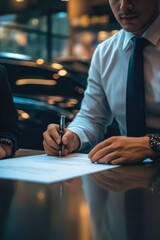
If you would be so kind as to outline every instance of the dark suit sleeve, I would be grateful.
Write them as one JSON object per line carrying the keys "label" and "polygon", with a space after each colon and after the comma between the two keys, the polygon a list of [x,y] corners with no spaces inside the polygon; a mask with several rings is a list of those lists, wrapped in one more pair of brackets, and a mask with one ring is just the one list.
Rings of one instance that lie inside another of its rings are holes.
{"label": "dark suit sleeve", "polygon": [[18,125],[18,118],[16,110],[13,103],[13,99],[11,90],[10,86],[8,82],[7,76],[6,69],[0,65],[0,137],[5,138],[9,138],[13,143],[14,144],[13,149],[14,153],[18,148],[19,144],[19,135],[20,133]]}

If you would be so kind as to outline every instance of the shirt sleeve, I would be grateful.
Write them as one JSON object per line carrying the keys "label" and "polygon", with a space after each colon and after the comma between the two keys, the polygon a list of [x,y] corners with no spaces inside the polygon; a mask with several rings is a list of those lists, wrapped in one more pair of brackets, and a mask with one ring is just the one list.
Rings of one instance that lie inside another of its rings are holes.
{"label": "shirt sleeve", "polygon": [[105,94],[101,80],[101,74],[103,74],[103,70],[101,62],[101,50],[98,46],[94,54],[91,62],[91,66],[89,71],[88,82],[83,101],[82,102],[80,111],[67,128],[76,133],[79,137],[81,142],[81,146],[79,151],[88,152],[92,148],[100,141],[103,139],[108,127],[111,123],[113,119],[109,105],[107,100],[107,96]]}
{"label": "shirt sleeve", "polygon": [[18,118],[16,110],[14,106],[12,94],[10,86],[8,82],[6,70],[4,67],[0,66],[0,137],[3,138],[9,138],[13,143],[13,152],[14,152],[18,149],[19,143],[19,139],[20,131],[18,125]]}

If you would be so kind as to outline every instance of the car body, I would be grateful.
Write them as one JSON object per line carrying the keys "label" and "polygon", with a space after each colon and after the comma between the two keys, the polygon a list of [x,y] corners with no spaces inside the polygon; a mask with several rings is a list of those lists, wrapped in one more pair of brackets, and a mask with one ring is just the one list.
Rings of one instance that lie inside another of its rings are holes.
{"label": "car body", "polygon": [[[66,116],[66,126],[72,120],[79,110],[87,83],[88,68],[84,69],[74,67],[68,63],[59,61],[52,63],[46,63],[41,59],[34,60],[28,56],[18,55],[14,56],[7,53],[0,53],[0,64],[5,66],[7,70],[9,83],[10,83],[13,94],[14,103],[18,113],[19,119],[19,125],[21,130],[21,139],[20,148],[39,149],[39,150],[43,149],[42,142],[43,138],[42,135],[49,123],[59,123],[59,119],[62,114]],[[80,66],[84,65],[79,61]]]}

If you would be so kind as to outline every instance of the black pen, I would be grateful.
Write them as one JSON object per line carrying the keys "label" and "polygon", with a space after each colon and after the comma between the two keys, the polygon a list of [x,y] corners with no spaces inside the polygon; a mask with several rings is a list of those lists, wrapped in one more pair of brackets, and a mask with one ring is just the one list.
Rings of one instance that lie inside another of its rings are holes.
{"label": "black pen", "polygon": [[58,152],[60,158],[62,155],[62,138],[64,133],[65,123],[65,116],[63,115],[61,115],[59,126],[60,132],[59,130],[60,139],[61,137],[61,142],[58,147]]}

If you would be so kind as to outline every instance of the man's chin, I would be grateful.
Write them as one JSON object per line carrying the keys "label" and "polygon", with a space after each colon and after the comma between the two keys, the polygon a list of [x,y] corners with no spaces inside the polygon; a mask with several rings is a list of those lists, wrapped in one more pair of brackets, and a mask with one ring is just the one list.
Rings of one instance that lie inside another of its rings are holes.
{"label": "man's chin", "polygon": [[125,31],[133,33],[136,35],[139,35],[140,33],[138,26],[137,28],[134,26],[130,24],[121,24],[122,27]]}

